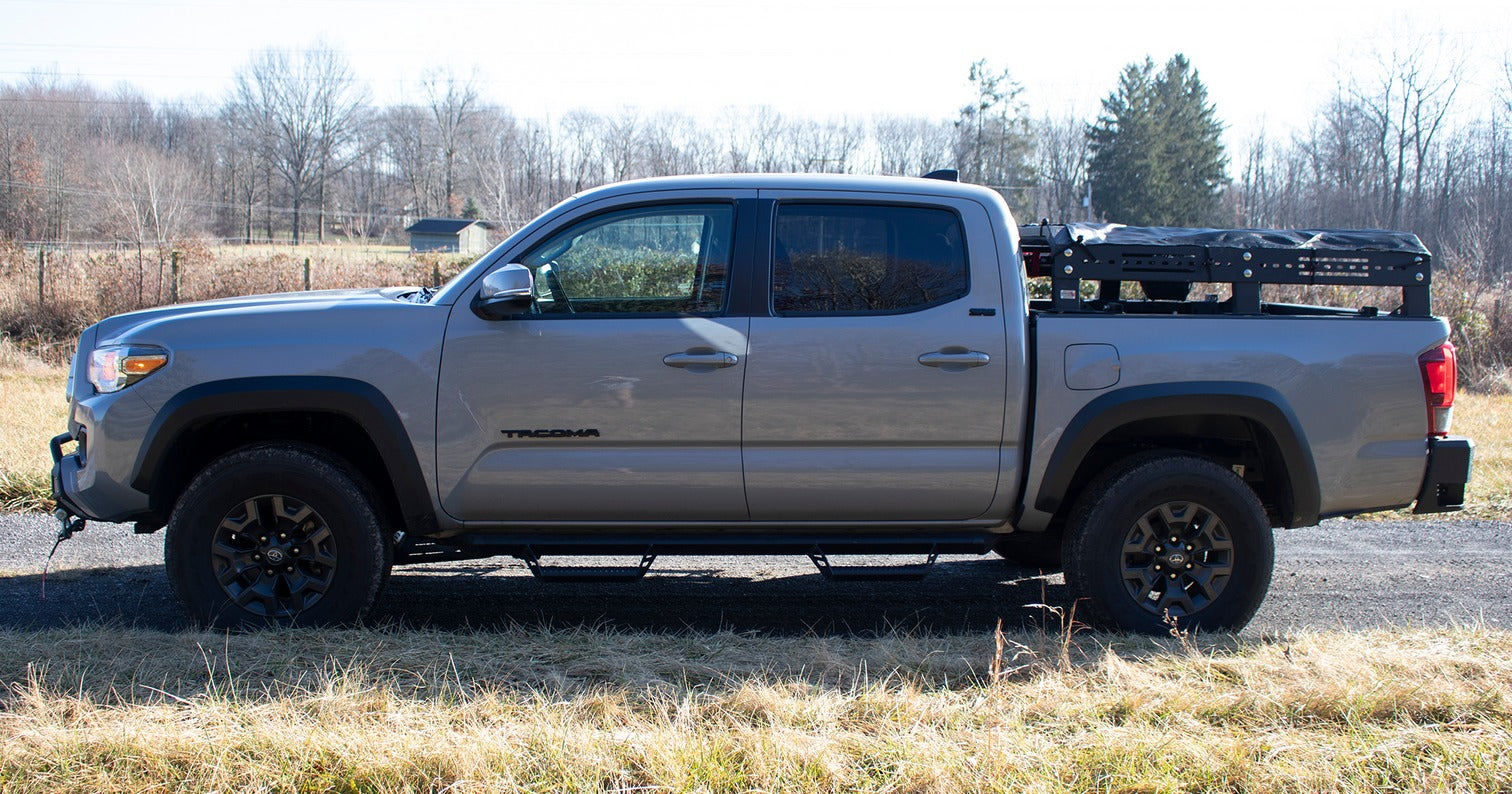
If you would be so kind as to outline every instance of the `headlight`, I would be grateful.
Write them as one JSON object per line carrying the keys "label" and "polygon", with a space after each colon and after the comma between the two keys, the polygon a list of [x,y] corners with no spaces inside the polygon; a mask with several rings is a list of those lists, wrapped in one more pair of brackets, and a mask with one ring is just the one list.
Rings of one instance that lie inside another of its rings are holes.
{"label": "headlight", "polygon": [[98,393],[113,393],[142,379],[168,364],[168,352],[161,348],[146,346],[127,346],[113,345],[95,349],[90,355],[88,377]]}

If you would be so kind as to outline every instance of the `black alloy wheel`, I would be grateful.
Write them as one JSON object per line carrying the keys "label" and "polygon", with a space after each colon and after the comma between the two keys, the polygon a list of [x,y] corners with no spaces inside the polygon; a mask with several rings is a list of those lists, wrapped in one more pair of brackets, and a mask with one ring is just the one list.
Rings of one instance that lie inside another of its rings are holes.
{"label": "black alloy wheel", "polygon": [[1123,544],[1123,578],[1126,591],[1146,610],[1158,616],[1186,617],[1197,613],[1220,598],[1234,571],[1234,544],[1225,523],[1214,511],[1196,502],[1166,502],[1150,510],[1129,529]]}
{"label": "black alloy wheel", "polygon": [[250,498],[229,511],[217,527],[211,546],[211,563],[222,591],[238,606],[257,617],[284,620],[295,617],[318,602],[327,593],[335,577],[339,560],[335,537],[327,523],[311,506],[289,495],[264,494]]}

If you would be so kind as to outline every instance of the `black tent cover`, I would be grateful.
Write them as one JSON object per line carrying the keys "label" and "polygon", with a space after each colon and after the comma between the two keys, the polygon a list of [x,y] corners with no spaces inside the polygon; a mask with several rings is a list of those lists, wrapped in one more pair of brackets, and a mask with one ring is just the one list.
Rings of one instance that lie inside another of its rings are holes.
{"label": "black tent cover", "polygon": [[1257,248],[1307,250],[1393,251],[1428,256],[1429,252],[1416,235],[1404,232],[1383,230],[1325,229],[1280,230],[1268,229],[1220,229],[1169,227],[1145,227],[1079,222],[1066,224],[1066,230],[1072,240],[1088,245],[1199,246],[1214,248]]}

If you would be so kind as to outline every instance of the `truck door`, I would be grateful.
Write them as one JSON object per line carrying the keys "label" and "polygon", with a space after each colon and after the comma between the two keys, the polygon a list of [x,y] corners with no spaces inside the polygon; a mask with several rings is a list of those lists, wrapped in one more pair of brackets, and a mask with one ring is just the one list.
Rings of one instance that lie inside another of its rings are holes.
{"label": "truck door", "polygon": [[936,199],[937,203],[887,203],[871,193],[814,200],[813,193],[761,191],[761,214],[766,223],[765,283],[769,306],[751,319],[743,423],[746,492],[752,520],[914,521],[971,519],[987,511],[997,489],[1003,440],[1007,383],[1023,377],[1005,355],[1005,320],[1003,302],[991,224],[984,209],[970,200]]}
{"label": "truck door", "polygon": [[535,299],[532,311],[502,320],[483,320],[460,300],[449,320],[439,377],[437,459],[439,497],[447,513],[462,520],[497,522],[576,522],[653,520],[745,520],[747,516],[739,448],[741,400],[749,318],[728,316],[727,306],[738,202],[727,192],[703,201],[682,190],[673,201],[581,211],[508,257],[533,270]]}

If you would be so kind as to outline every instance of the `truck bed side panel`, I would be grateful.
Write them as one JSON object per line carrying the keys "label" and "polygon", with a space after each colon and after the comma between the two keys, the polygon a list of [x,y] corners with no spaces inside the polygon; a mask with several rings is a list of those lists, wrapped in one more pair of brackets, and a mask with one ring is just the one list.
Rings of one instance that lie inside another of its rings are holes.
{"label": "truck bed side panel", "polygon": [[[1094,399],[1118,390],[1153,384],[1205,381],[1259,385],[1280,394],[1300,427],[1302,448],[1310,449],[1318,476],[1319,512],[1324,516],[1406,505],[1413,500],[1422,481],[1426,459],[1426,412],[1417,355],[1447,338],[1447,327],[1441,320],[1386,317],[1218,317],[1043,314],[1037,317],[1037,362],[1035,442],[1031,452],[1021,529],[1042,529],[1051,516],[1036,509],[1049,462],[1076,415]],[[1067,381],[1067,348],[1089,344],[1109,345],[1117,350],[1117,382],[1104,388],[1069,388]]]}

